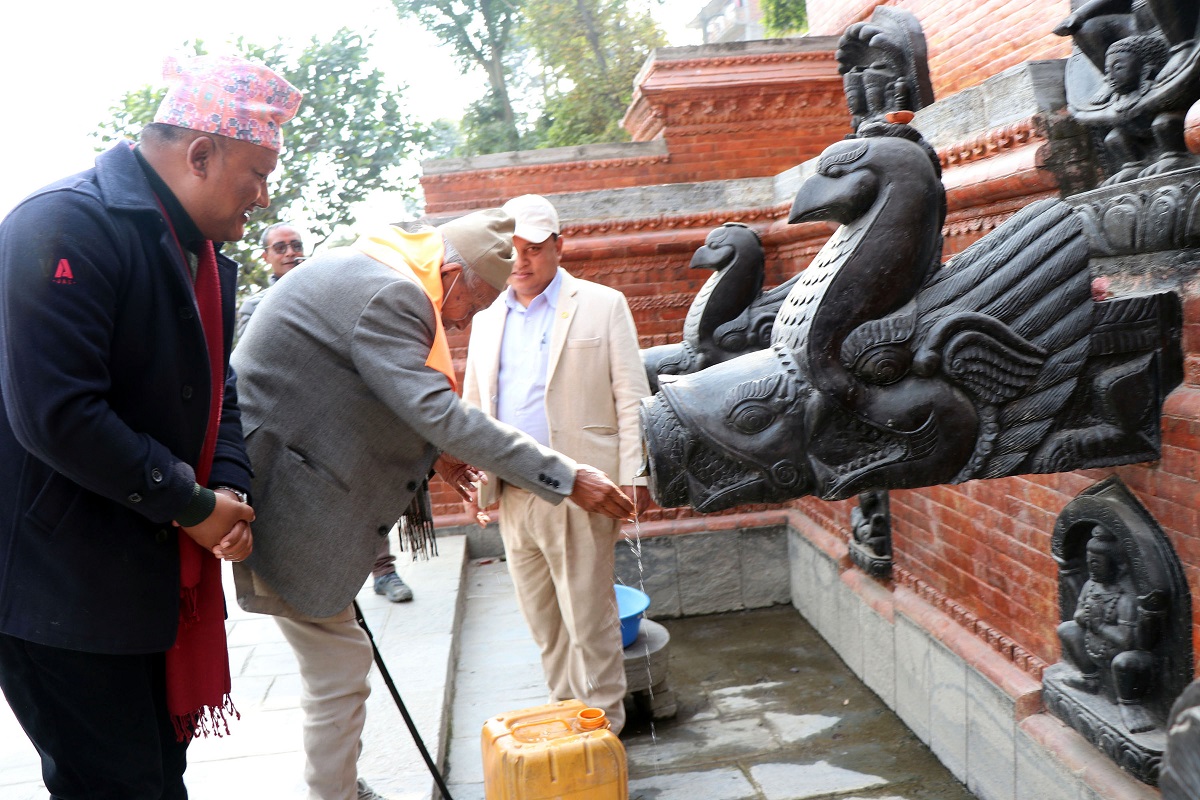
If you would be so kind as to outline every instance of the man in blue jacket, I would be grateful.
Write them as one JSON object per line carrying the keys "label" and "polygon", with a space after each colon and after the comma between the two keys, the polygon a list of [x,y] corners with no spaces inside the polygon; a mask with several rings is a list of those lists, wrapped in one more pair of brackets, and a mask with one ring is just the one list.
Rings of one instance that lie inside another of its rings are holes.
{"label": "man in blue jacket", "polygon": [[0,576],[0,687],[42,759],[43,779],[53,798],[183,799],[187,742],[198,733],[225,729],[225,714],[231,711],[219,559],[240,561],[251,553],[250,467],[244,446],[234,377],[228,366],[235,311],[236,264],[216,251],[220,243],[241,238],[249,212],[269,204],[266,180],[279,158],[281,124],[295,115],[300,93],[267,68],[235,58],[207,56],[168,66],[168,95],[136,147],[125,141],[98,157],[95,168],[45,187],[26,199],[0,224]]}

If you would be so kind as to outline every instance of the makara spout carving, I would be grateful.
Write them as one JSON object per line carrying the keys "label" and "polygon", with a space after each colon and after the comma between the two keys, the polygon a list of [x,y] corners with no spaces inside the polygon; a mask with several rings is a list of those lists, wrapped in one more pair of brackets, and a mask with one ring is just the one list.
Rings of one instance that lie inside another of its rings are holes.
{"label": "makara spout carving", "polygon": [[1035,203],[944,265],[940,264],[945,200],[936,153],[906,124],[865,125],[864,136],[830,145],[798,193],[788,221],[830,220],[842,224],[791,288],[774,323],[770,346],[684,376],[663,376],[660,391],[643,402],[642,414],[652,494],[662,507],[689,505],[705,513],[748,503],[771,503],[811,494],[831,501],[871,490],[909,488],[1028,473],[1056,472],[1155,459],[1160,447],[1159,417],[1164,396],[1181,380],[1180,303],[1172,292],[1094,302],[1092,298],[1088,240],[1075,210],[1056,199]]}

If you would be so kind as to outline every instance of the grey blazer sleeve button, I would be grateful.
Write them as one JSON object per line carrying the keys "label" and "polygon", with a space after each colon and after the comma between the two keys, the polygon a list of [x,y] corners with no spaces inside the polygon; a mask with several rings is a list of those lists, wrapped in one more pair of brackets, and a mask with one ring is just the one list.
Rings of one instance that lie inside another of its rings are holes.
{"label": "grey blazer sleeve button", "polygon": [[152,470],[150,476],[153,482],[157,483],[161,483],[163,479],[163,474],[156,468]]}
{"label": "grey blazer sleeve button", "polygon": [[409,481],[406,485],[407,491],[415,491],[417,487],[416,481]]}
{"label": "grey blazer sleeve button", "polygon": [[390,527],[385,525],[380,525],[377,529],[378,534],[382,537],[386,537],[389,533]]}
{"label": "grey blazer sleeve button", "polygon": [[134,492],[129,495],[127,499],[132,503],[136,503],[141,502],[142,498],[139,493]]}

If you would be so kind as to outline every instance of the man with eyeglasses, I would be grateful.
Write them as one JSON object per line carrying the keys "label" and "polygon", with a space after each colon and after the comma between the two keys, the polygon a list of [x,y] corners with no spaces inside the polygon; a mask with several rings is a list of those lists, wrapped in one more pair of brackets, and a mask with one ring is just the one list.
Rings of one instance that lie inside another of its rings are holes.
{"label": "man with eyeglasses", "polygon": [[[262,257],[271,269],[269,284],[273,285],[281,277],[304,260],[304,245],[301,235],[297,229],[285,222],[279,222],[271,225],[264,230],[261,237]],[[239,308],[236,338],[240,338],[263,296],[264,291],[259,291],[247,298]]]}

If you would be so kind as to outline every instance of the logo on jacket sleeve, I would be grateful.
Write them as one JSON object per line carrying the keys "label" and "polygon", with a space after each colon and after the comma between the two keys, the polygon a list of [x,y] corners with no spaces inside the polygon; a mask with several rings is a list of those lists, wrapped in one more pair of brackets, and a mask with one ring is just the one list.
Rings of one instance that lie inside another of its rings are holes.
{"label": "logo on jacket sleeve", "polygon": [[70,264],[66,258],[59,259],[59,261],[52,279],[54,283],[67,285],[76,283]]}

